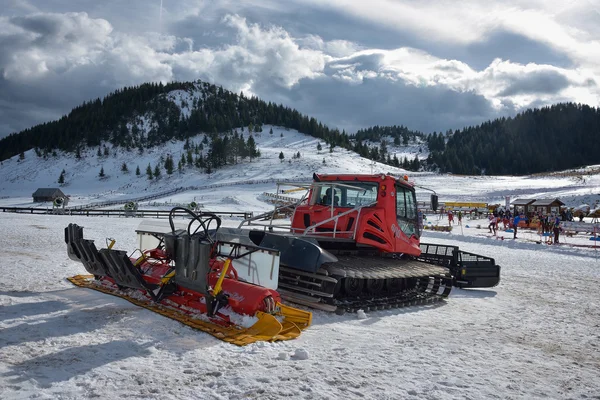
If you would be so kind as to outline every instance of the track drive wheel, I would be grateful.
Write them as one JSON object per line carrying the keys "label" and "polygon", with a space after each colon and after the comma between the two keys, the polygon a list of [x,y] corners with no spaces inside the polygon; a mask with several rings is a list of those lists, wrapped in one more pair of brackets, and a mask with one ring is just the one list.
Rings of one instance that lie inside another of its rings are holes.
{"label": "track drive wheel", "polygon": [[404,285],[403,279],[399,278],[387,278],[389,279],[385,279],[385,284],[386,288],[389,292],[394,293],[398,292],[402,290]]}
{"label": "track drive wheel", "polygon": [[366,291],[370,294],[378,294],[384,291],[384,284],[385,280],[383,279],[368,279],[366,282]]}
{"label": "track drive wheel", "polygon": [[343,283],[344,292],[349,296],[357,296],[362,292],[364,284],[364,280],[363,279],[347,277],[348,278],[344,278]]}

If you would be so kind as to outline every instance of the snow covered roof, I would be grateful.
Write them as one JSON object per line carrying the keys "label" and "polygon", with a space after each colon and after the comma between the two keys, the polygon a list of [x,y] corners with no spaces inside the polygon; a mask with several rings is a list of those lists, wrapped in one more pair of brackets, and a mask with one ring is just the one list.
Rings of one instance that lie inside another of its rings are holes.
{"label": "snow covered roof", "polygon": [[537,200],[535,199],[515,199],[511,204],[515,206],[526,206],[531,204]]}
{"label": "snow covered roof", "polygon": [[34,197],[51,197],[58,196],[65,197],[65,194],[58,188],[39,188],[31,195]]}
{"label": "snow covered roof", "polygon": [[554,199],[542,199],[534,200],[536,201],[531,204],[533,206],[548,206],[557,203],[560,205],[564,205],[564,203],[558,199],[556,198]]}

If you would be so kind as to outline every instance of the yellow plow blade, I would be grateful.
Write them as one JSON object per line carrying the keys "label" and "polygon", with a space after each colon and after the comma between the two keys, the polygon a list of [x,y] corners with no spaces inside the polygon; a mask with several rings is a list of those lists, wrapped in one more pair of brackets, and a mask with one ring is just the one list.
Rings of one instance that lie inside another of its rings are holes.
{"label": "yellow plow blade", "polygon": [[78,275],[67,279],[76,286],[88,288],[122,298],[134,304],[180,322],[195,329],[205,332],[221,340],[241,346],[260,341],[274,341],[294,339],[300,335],[301,331],[307,328],[312,323],[312,316],[310,312],[300,310],[281,304],[277,304],[279,311],[274,315],[262,312],[255,313],[258,321],[249,328],[245,328],[233,325],[223,326],[213,322],[196,318],[160,304],[133,298],[125,294],[115,292],[105,287],[96,284],[92,275]]}

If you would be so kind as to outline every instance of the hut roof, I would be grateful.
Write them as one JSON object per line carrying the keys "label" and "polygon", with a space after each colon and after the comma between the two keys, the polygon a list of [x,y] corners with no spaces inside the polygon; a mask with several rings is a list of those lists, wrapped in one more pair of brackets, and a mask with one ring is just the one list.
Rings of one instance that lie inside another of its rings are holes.
{"label": "hut roof", "polygon": [[554,203],[558,203],[560,205],[564,205],[564,203],[558,199],[556,198],[554,199],[539,199],[535,201],[532,205],[533,206],[548,206]]}
{"label": "hut roof", "polygon": [[518,199],[514,200],[514,201],[510,203],[515,206],[526,206],[531,204],[537,200],[535,199]]}
{"label": "hut roof", "polygon": [[32,195],[32,197],[65,197],[65,194],[58,188],[38,188]]}

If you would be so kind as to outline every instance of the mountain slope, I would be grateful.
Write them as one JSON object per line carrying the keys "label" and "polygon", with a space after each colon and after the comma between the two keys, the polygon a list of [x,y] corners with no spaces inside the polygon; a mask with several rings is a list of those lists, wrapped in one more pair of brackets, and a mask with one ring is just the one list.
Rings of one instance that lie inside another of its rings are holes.
{"label": "mountain slope", "polygon": [[504,174],[521,175],[543,172],[556,171],[587,165],[600,163],[600,109],[579,104],[567,103],[526,111],[513,118],[503,118],[487,122],[475,127],[469,127],[448,136],[446,146],[429,146],[433,151],[429,161],[438,165],[442,171],[463,174],[473,174],[500,175]]}
{"label": "mountain slope", "polygon": [[[317,147],[323,141],[291,129],[266,125],[261,133],[253,135],[261,152],[260,158],[240,160],[235,164],[225,166],[209,174],[193,165],[184,165],[180,171],[176,168],[170,176],[163,166],[170,155],[176,162],[187,154],[186,143],[191,147],[199,146],[209,135],[202,134],[191,137],[186,140],[170,140],[162,145],[147,149],[141,154],[135,149],[107,146],[103,143],[99,146],[82,149],[78,158],[75,154],[58,151],[56,156],[37,156],[34,150],[26,151],[22,160],[17,155],[0,164],[0,193],[13,197],[23,197],[23,203],[31,205],[31,195],[38,187],[61,187],[64,192],[72,196],[71,204],[84,203],[117,196],[132,198],[147,194],[162,192],[181,187],[206,186],[231,183],[267,181],[272,188],[277,179],[310,180],[314,172],[331,172],[370,173],[391,172],[399,175],[404,174],[404,170],[373,162],[353,152],[337,147],[331,152],[328,147],[318,152]],[[146,171],[148,164],[153,171],[158,165],[161,172],[160,177],[149,179]],[[58,180],[64,169],[65,184],[59,185]],[[99,177],[100,169],[104,170],[105,177]],[[104,155],[103,148],[108,149],[108,155]],[[246,131],[242,135],[247,138],[250,134]],[[128,171],[122,171],[123,163]],[[135,174],[139,166],[140,175]]]}
{"label": "mountain slope", "polygon": [[256,133],[262,132],[262,125],[271,124],[297,130],[338,146],[349,147],[348,136],[292,109],[272,103],[267,103],[255,97],[247,98],[242,93],[238,95],[206,82],[176,82],[165,85],[152,83],[116,91],[107,96],[103,100],[97,99],[73,109],[70,114],[58,120],[33,127],[0,140],[0,161],[34,148],[39,155],[47,156],[57,150],[79,153],[86,147],[107,143],[128,149],[134,148],[145,149],[160,145],[171,139],[181,140],[202,133],[216,134],[246,127]]}

